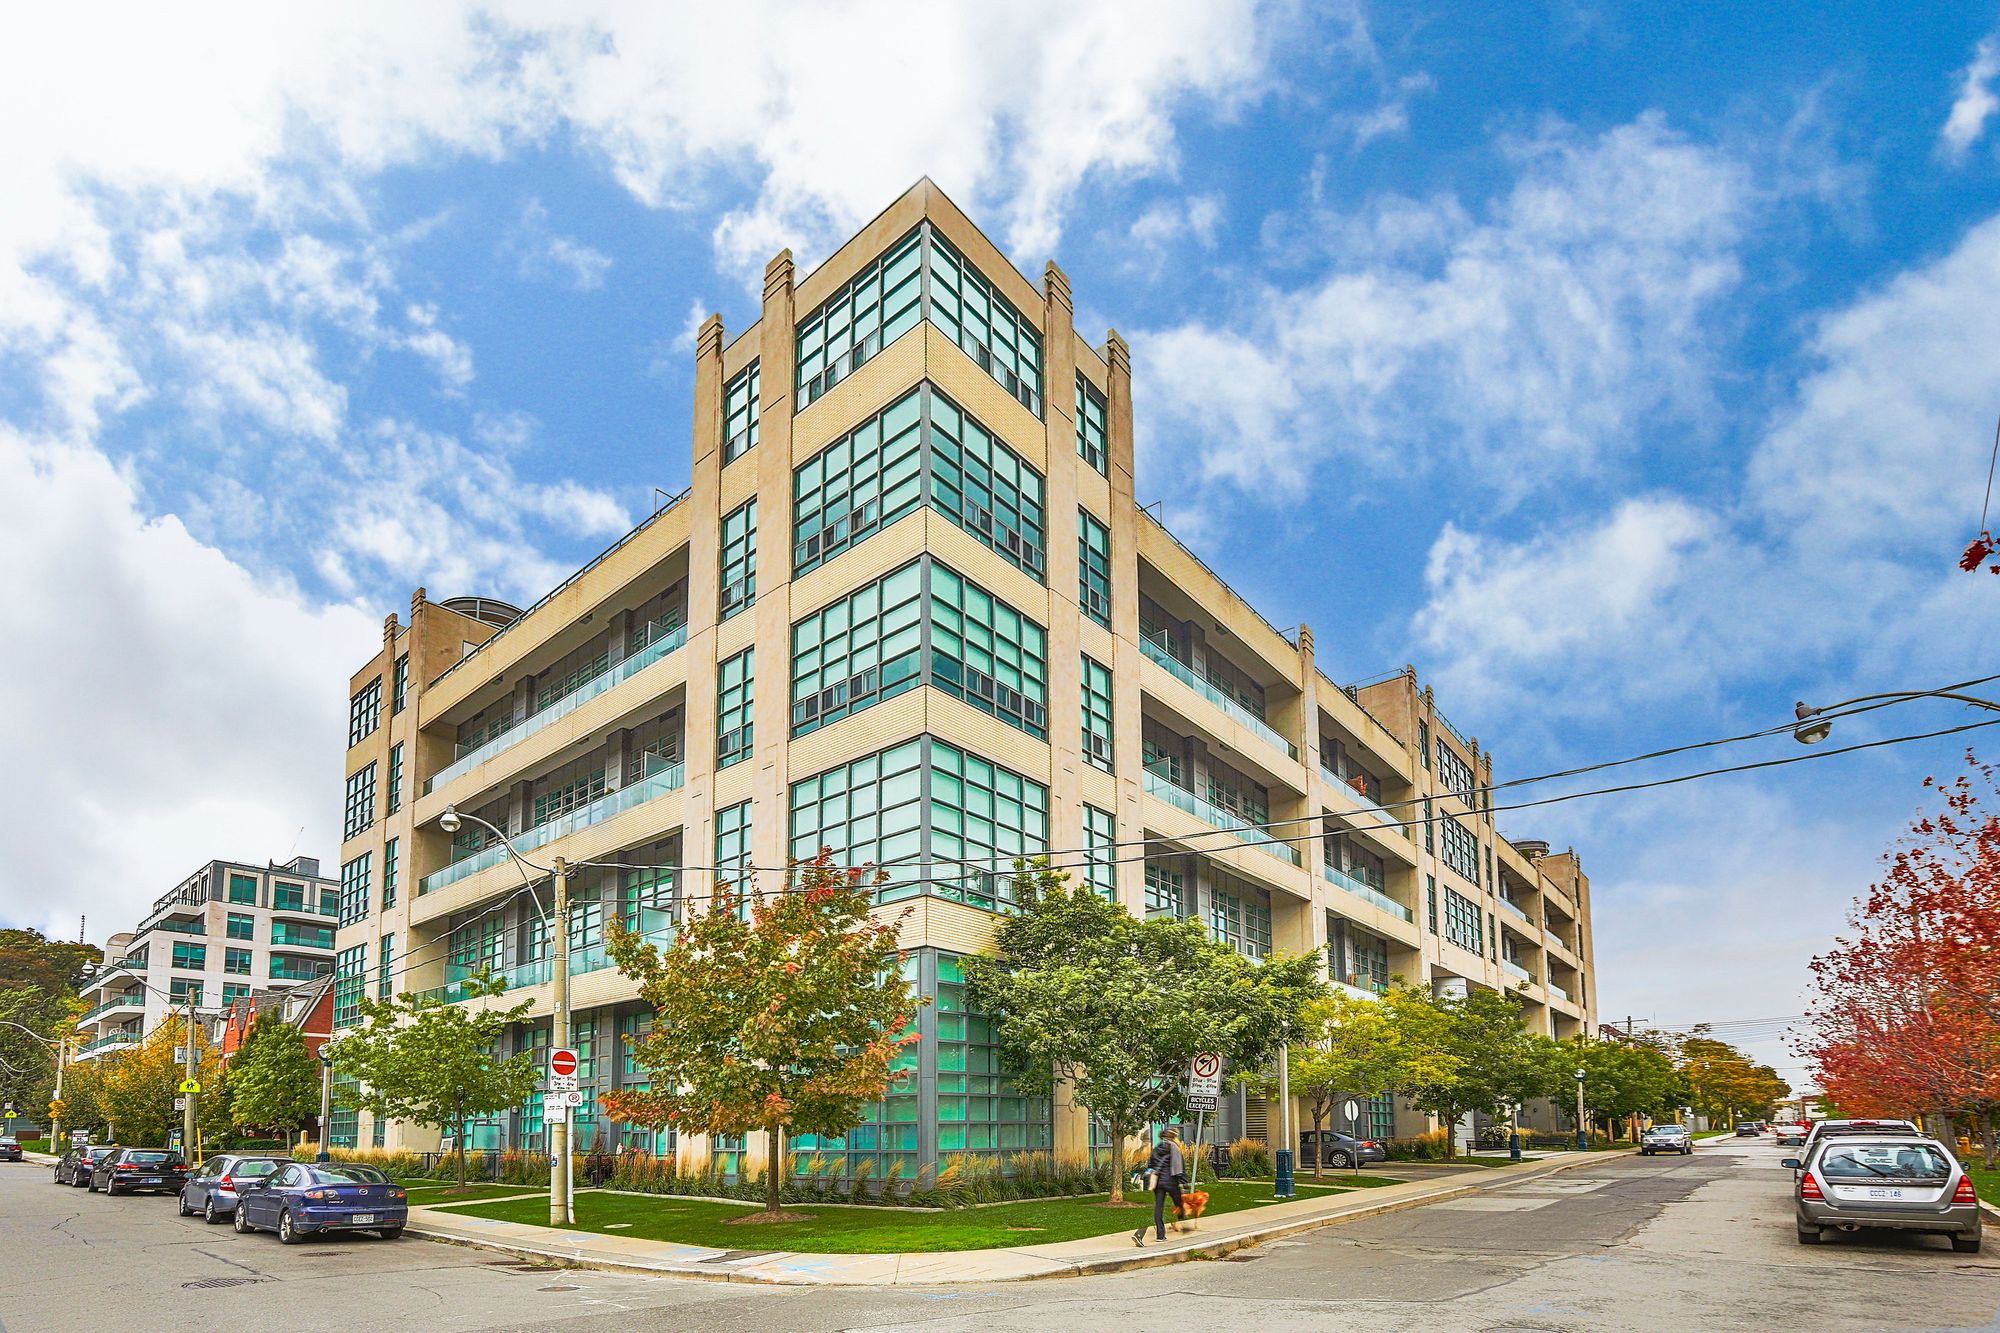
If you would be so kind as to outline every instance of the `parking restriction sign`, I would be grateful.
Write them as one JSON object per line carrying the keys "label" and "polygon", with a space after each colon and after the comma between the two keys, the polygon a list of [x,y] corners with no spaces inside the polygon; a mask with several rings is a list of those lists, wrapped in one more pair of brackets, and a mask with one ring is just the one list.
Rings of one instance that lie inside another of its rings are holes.
{"label": "parking restriction sign", "polygon": [[1199,1053],[1192,1059],[1188,1082],[1187,1109],[1198,1112],[1215,1112],[1218,1108],[1221,1080],[1221,1056],[1217,1053]]}

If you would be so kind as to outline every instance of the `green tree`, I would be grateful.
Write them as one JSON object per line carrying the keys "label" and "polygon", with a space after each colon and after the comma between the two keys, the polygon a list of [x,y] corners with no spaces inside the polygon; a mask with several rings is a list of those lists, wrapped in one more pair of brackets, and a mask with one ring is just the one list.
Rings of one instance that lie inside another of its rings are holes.
{"label": "green tree", "polygon": [[15,1102],[24,1119],[36,1124],[45,1123],[47,1104],[53,1092],[57,1039],[74,1030],[74,1016],[81,1007],[71,997],[26,986],[0,988],[0,1100]]}
{"label": "green tree", "polygon": [[1686,1084],[1690,1106],[1713,1123],[1729,1123],[1738,1113],[1768,1118],[1777,1102],[1790,1095],[1790,1087],[1768,1066],[1759,1066],[1730,1044],[1705,1035],[1700,1028],[1680,1043],[1680,1072]]}
{"label": "green tree", "polygon": [[[1337,992],[1311,1002],[1304,1014],[1300,1041],[1290,1048],[1289,1080],[1292,1091],[1300,1097],[1316,1138],[1341,1098],[1377,1095],[1397,1085],[1401,1054],[1387,1010],[1377,1001]],[[1323,1178],[1326,1152],[1315,1152],[1314,1178]],[[1268,1092],[1273,1081],[1260,1077],[1258,1086]]]}
{"label": "green tree", "polygon": [[[187,1071],[178,1054],[188,1025],[180,1013],[171,1013],[135,1047],[99,1059],[102,1068],[97,1097],[108,1128],[117,1141],[132,1147],[164,1146],[171,1131],[180,1128],[184,1117],[172,1105]],[[199,1024],[195,1025],[196,1078],[201,1088],[196,1100],[197,1133],[205,1139],[226,1134],[230,1124],[227,1088],[220,1056]],[[199,1145],[187,1143],[182,1150],[192,1157]],[[69,1075],[65,1077],[65,1102],[70,1101]]]}
{"label": "green tree", "polygon": [[[1023,1093],[1046,1094],[1066,1082],[1075,1101],[1107,1125],[1116,1148],[1149,1122],[1179,1118],[1185,1107],[1185,1077],[1194,1054],[1215,1051],[1236,1068],[1265,1066],[1282,1043],[1303,1034],[1307,1005],[1326,994],[1318,953],[1251,962],[1192,922],[1139,919],[1039,860],[1022,866],[1015,882],[1019,913],[1001,920],[992,953],[967,963],[968,1001],[997,1020],[1002,1058]],[[1111,1171],[1113,1204],[1123,1202],[1123,1170]]]}
{"label": "green tree", "polygon": [[690,916],[668,947],[657,948],[616,920],[608,932],[610,954],[656,1012],[652,1032],[629,1045],[635,1063],[649,1074],[652,1090],[612,1093],[604,1101],[613,1115],[629,1122],[704,1134],[763,1132],[767,1136],[766,1209],[756,1219],[788,1219],[781,1207],[785,1133],[841,1136],[860,1122],[864,1107],[887,1093],[895,1052],[919,1038],[909,1028],[920,1002],[900,972],[895,925],[871,919],[871,877],[862,870],[837,869],[827,848],[813,860],[793,864],[782,893],[749,901],[725,884],[706,910]]}
{"label": "green tree", "polygon": [[[457,1184],[465,1186],[465,1126],[469,1120],[517,1106],[533,1093],[538,1077],[532,1054],[525,1052],[502,1059],[494,1055],[510,1026],[527,1017],[530,1001],[506,1008],[449,1003],[413,993],[389,999],[360,999],[361,1023],[324,1046],[336,1073],[356,1081],[358,1088],[337,1088],[341,1104],[370,1110],[375,1114],[454,1132]],[[469,999],[499,997],[506,989],[504,981],[478,975],[463,983]]]}
{"label": "green tree", "polygon": [[1557,1044],[1556,1067],[1562,1087],[1554,1097],[1565,1118],[1574,1121],[1574,1072],[1584,1070],[1584,1106],[1587,1116],[1608,1125],[1633,1116],[1654,1117],[1669,1115],[1681,1105],[1686,1086],[1671,1060],[1662,1050],[1642,1042],[1574,1038]]}
{"label": "green tree", "polygon": [[303,1032],[275,1012],[265,1012],[256,1018],[228,1065],[232,1121],[237,1127],[285,1130],[288,1134],[302,1127],[318,1113],[321,1078],[318,1062],[310,1055]]}
{"label": "green tree", "polygon": [[1466,1115],[1477,1111],[1491,1115],[1532,1096],[1545,1095],[1549,1071],[1545,1053],[1531,1041],[1522,1023],[1518,1002],[1511,994],[1475,989],[1460,997],[1435,997],[1421,987],[1400,987],[1383,997],[1404,1053],[1399,1081],[1411,1105],[1437,1116],[1447,1131],[1447,1156],[1456,1155],[1455,1126]]}
{"label": "green tree", "polygon": [[21,987],[40,991],[51,996],[68,997],[76,994],[84,979],[102,960],[102,951],[95,945],[51,939],[34,929],[0,928],[0,990]]}

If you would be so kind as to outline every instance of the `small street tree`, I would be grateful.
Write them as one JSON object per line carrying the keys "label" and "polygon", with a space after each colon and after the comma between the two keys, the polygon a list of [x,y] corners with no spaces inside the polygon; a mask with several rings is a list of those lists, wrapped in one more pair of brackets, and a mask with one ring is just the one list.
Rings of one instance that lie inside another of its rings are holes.
{"label": "small street tree", "polygon": [[603,1099],[611,1114],[628,1122],[706,1135],[762,1132],[767,1136],[766,1209],[745,1222],[793,1218],[781,1209],[785,1133],[840,1136],[859,1123],[865,1107],[888,1092],[895,1053],[918,1038],[910,1028],[920,1001],[900,972],[895,924],[871,919],[872,885],[887,877],[835,866],[831,849],[822,849],[817,858],[792,865],[782,893],[751,899],[725,884],[703,912],[692,913],[669,946],[657,948],[617,920],[608,928],[609,953],[656,1013],[651,1033],[630,1043],[634,1062],[649,1075],[652,1090],[612,1092]]}
{"label": "small street tree", "polygon": [[[1686,1086],[1672,1060],[1659,1047],[1641,1042],[1572,1039],[1559,1043],[1555,1058],[1556,1084],[1573,1083],[1575,1070],[1584,1070],[1584,1101],[1586,1113],[1602,1123],[1614,1123],[1629,1117],[1666,1115],[1682,1104]],[[1558,1087],[1551,1095],[1565,1117],[1574,1117],[1573,1088]]]}
{"label": "small street tree", "polygon": [[1456,1156],[1455,1124],[1471,1112],[1493,1113],[1534,1096],[1547,1095],[1549,1063],[1524,1030],[1517,1001],[1509,994],[1475,989],[1460,997],[1436,998],[1421,987],[1400,987],[1383,998],[1404,1054],[1399,1083],[1412,1106],[1437,1116],[1445,1129],[1447,1156]]}
{"label": "small street tree", "polygon": [[[1291,1047],[1289,1073],[1291,1089],[1301,1097],[1316,1140],[1338,1102],[1343,1097],[1377,1095],[1396,1085],[1401,1055],[1387,1012],[1379,1002],[1337,992],[1312,1002],[1304,1013],[1300,1042]],[[1323,1178],[1327,1152],[1315,1152],[1314,1177]],[[1272,1081],[1260,1079],[1260,1086],[1268,1092]]]}
{"label": "small street tree", "polygon": [[1687,1088],[1688,1104],[1712,1123],[1728,1123],[1737,1113],[1768,1117],[1774,1105],[1791,1091],[1769,1066],[1758,1065],[1728,1043],[1701,1035],[1699,1030],[1680,1044],[1681,1074]]}
{"label": "small street tree", "polygon": [[255,1019],[228,1066],[232,1121],[240,1128],[277,1129],[292,1133],[306,1124],[318,1113],[321,1077],[318,1064],[308,1050],[304,1033],[277,1013],[262,1013]]}
{"label": "small street tree", "polygon": [[[1002,919],[992,953],[967,963],[968,1001],[996,1018],[1002,1058],[1020,1091],[1032,1095],[1049,1094],[1059,1082],[1067,1084],[1074,1100],[1108,1126],[1116,1151],[1145,1124],[1180,1117],[1185,1105],[1184,1079],[1194,1054],[1215,1051],[1236,1068],[1264,1066],[1284,1042],[1302,1034],[1307,1005],[1327,994],[1317,951],[1300,957],[1275,956],[1254,964],[1193,922],[1140,919],[1040,860],[1022,866],[1014,884],[1019,914]],[[1113,1163],[1110,1203],[1123,1204],[1123,1169]]]}
{"label": "small street tree", "polygon": [[[532,1006],[527,1001],[509,1008],[473,1006],[407,994],[388,999],[360,999],[362,1023],[325,1045],[336,1073],[357,1083],[356,1089],[335,1089],[342,1103],[455,1134],[457,1187],[466,1184],[465,1129],[467,1121],[518,1105],[532,1094],[538,1079],[533,1055],[526,1052],[502,1059],[494,1055],[510,1026],[524,1019]],[[471,999],[502,996],[505,982],[476,976],[464,982]]]}

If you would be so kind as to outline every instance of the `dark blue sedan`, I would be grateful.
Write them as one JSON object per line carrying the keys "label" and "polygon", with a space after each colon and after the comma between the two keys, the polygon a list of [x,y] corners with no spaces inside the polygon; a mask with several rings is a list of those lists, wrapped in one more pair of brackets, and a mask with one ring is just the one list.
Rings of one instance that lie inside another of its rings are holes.
{"label": "dark blue sedan", "polygon": [[284,1244],[295,1244],[313,1233],[370,1229],[385,1240],[401,1236],[409,1214],[405,1191],[374,1167],[331,1163],[315,1164],[289,1163],[260,1180],[238,1179],[233,1224],[238,1233],[273,1229]]}

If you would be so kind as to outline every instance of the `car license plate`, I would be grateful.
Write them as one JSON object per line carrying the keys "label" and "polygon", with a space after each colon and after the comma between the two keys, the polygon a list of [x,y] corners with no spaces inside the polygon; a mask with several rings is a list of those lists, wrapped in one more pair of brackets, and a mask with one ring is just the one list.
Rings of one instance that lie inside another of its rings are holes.
{"label": "car license plate", "polygon": [[376,1222],[376,1215],[371,1213],[353,1215],[351,1221],[357,1225],[364,1225]]}
{"label": "car license plate", "polygon": [[1872,1187],[1867,1190],[1866,1197],[1872,1200],[1901,1200],[1906,1196],[1902,1188],[1882,1187]]}
{"label": "car license plate", "polygon": [[142,1183],[149,1184],[158,1184],[162,1183],[159,1177],[144,1178]]}

